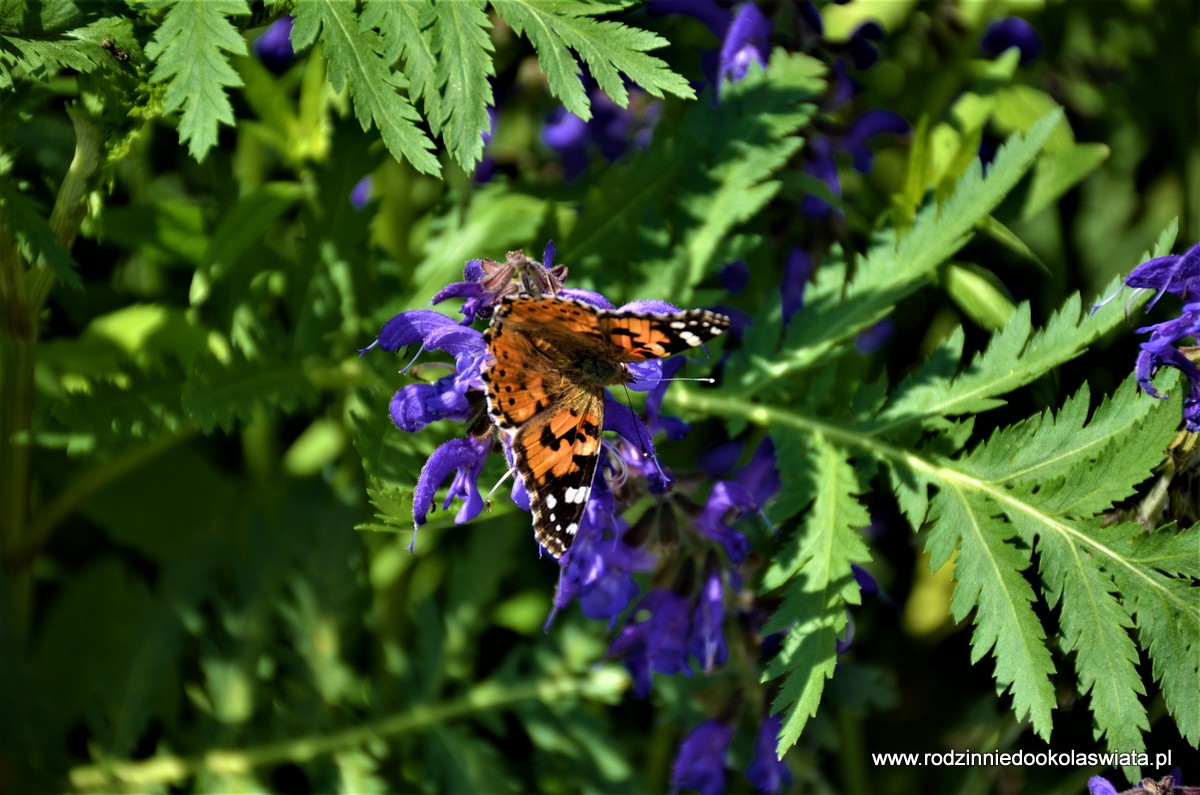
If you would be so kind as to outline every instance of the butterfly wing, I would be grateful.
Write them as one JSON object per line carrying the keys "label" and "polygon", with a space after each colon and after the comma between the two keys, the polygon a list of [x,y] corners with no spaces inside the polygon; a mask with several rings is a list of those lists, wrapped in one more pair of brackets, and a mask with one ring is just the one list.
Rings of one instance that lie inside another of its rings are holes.
{"label": "butterfly wing", "polygon": [[515,464],[529,494],[536,538],[556,559],[566,552],[579,528],[598,464],[604,404],[602,387],[577,383],[567,377],[572,357],[585,350],[591,356],[600,339],[595,309],[556,299],[515,298],[503,301],[484,337],[494,360],[483,371],[489,413],[500,428],[511,434]]}
{"label": "butterfly wing", "polygon": [[702,310],[668,314],[641,313],[600,310],[583,302],[558,297],[507,297],[500,304],[484,337],[493,359],[483,372],[489,413],[500,428],[511,434],[515,464],[529,493],[536,538],[556,559],[566,552],[579,528],[598,465],[604,414],[604,385],[628,380],[622,364],[664,357],[702,344],[729,328],[728,317]]}
{"label": "butterfly wing", "polygon": [[692,310],[678,313],[664,314],[605,311],[597,312],[598,332],[618,350],[619,362],[634,362],[666,357],[700,345],[716,337],[730,327],[729,317],[705,310]]}
{"label": "butterfly wing", "polygon": [[536,539],[556,558],[565,553],[578,531],[598,466],[603,420],[603,396],[600,390],[580,389],[563,403],[537,415],[518,430],[513,439],[513,449],[517,467],[529,492]]}

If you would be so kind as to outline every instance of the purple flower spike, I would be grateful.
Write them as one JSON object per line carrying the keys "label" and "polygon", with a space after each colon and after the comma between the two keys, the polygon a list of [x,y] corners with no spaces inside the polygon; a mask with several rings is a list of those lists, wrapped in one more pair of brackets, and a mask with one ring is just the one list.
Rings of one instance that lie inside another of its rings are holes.
{"label": "purple flower spike", "polygon": [[1088,791],[1089,795],[1118,795],[1118,792],[1114,785],[1106,779],[1100,776],[1093,776],[1088,781]]}
{"label": "purple flower spike", "polygon": [[285,71],[290,66],[294,59],[294,52],[290,38],[293,25],[293,16],[287,15],[273,22],[264,33],[256,39],[253,45],[253,51],[263,65],[277,74]]}
{"label": "purple flower spike", "polygon": [[741,484],[731,481],[720,481],[714,485],[707,502],[700,515],[695,521],[696,527],[705,536],[721,544],[733,565],[739,565],[744,561],[749,549],[749,543],[745,537],[723,522],[724,518],[731,510],[738,511],[757,507],[752,496]]}
{"label": "purple flower spike", "polygon": [[412,344],[424,343],[429,334],[439,328],[458,325],[450,318],[434,310],[417,309],[403,312],[393,317],[383,326],[377,339],[366,350],[377,347],[385,351],[393,352]]}
{"label": "purple flower spike", "polygon": [[724,592],[721,574],[717,568],[708,573],[692,618],[693,631],[689,640],[689,651],[698,662],[700,667],[706,674],[711,673],[715,666],[723,664],[727,658],[727,648],[722,632],[722,626],[724,618]]}
{"label": "purple flower spike", "polygon": [[890,339],[895,332],[895,322],[890,318],[884,318],[869,328],[859,333],[856,337],[855,342],[858,352],[863,355],[868,355],[877,351]]}
{"label": "purple flower spike", "polygon": [[1152,289],[1158,292],[1147,305],[1147,309],[1153,308],[1163,293],[1170,293],[1181,297],[1185,302],[1200,295],[1200,243],[1182,254],[1156,258],[1143,263],[1133,270],[1125,280],[1125,285],[1136,288]]}
{"label": "purple flower spike", "polygon": [[630,572],[652,570],[654,563],[653,556],[630,547],[621,540],[626,528],[625,522],[616,517],[613,497],[600,478],[596,482],[591,499],[589,499],[577,538],[560,561],[561,571],[554,603],[554,611],[566,606],[573,597],[578,596],[582,611],[589,619],[614,621],[638,592],[638,587]]}
{"label": "purple flower spike", "polygon": [[729,27],[732,17],[728,9],[722,7],[714,0],[650,0],[646,7],[651,16],[659,16],[680,13],[692,16],[704,23],[715,36],[722,37]]}
{"label": "purple flower spike", "polygon": [[784,276],[781,288],[782,313],[785,324],[789,323],[796,312],[802,307],[804,294],[808,280],[812,272],[812,260],[807,252],[799,248],[794,248],[789,251],[784,267]]}
{"label": "purple flower spike", "polygon": [[884,39],[884,31],[881,25],[873,20],[869,20],[858,26],[852,34],[848,46],[851,62],[856,69],[863,70],[869,69],[879,61],[879,53],[874,43]]}
{"label": "purple flower spike", "polygon": [[[815,137],[808,143],[808,160],[803,169],[807,174],[825,183],[834,196],[841,196],[840,180],[833,154],[834,150],[833,143],[826,137]],[[801,210],[811,218],[824,218],[833,213],[840,217],[842,212],[833,208],[825,199],[809,193],[801,200]]]}
{"label": "purple flower spike", "polygon": [[733,727],[711,719],[705,721],[692,730],[682,742],[672,768],[671,784],[674,789],[684,788],[697,790],[702,795],[721,795],[725,790],[725,759],[733,733]]}
{"label": "purple flower spike", "polygon": [[1189,382],[1189,395],[1185,398],[1183,415],[1189,432],[1200,430],[1200,368],[1175,345],[1184,339],[1200,337],[1200,301],[1185,306],[1180,317],[1155,325],[1139,329],[1139,333],[1151,333],[1150,339],[1142,344],[1136,363],[1135,372],[1140,386],[1149,396],[1163,398],[1153,386],[1152,379],[1157,370],[1165,366],[1180,370]]}
{"label": "purple flower spike", "polygon": [[686,677],[692,674],[688,661],[688,643],[690,624],[689,600],[671,591],[657,589],[644,596],[634,613],[650,612],[649,618],[633,623],[627,623],[610,647],[610,655],[624,657],[626,665],[635,681],[635,691],[641,697],[649,693],[649,673],[653,671],[664,674],[683,673]]}
{"label": "purple flower spike", "polygon": [[1016,47],[1020,53],[1020,65],[1026,65],[1036,59],[1040,54],[1041,46],[1039,37],[1028,22],[1018,17],[1007,17],[993,22],[987,27],[980,44],[981,51],[990,58],[997,57],[1009,48]]}
{"label": "purple flower spike", "polygon": [[725,80],[737,81],[745,77],[751,65],[756,63],[761,67],[765,68],[769,55],[770,39],[772,24],[753,2],[747,2],[739,8],[730,24],[720,49],[717,78],[719,83]]}
{"label": "purple flower spike", "polygon": [[731,294],[739,294],[748,285],[750,278],[749,268],[742,259],[725,264],[718,273],[718,279],[724,289]]}
{"label": "purple flower spike", "polygon": [[757,735],[754,758],[746,772],[747,778],[757,792],[763,795],[777,795],[790,786],[792,777],[787,765],[776,757],[777,739],[781,726],[781,718],[777,715],[772,715],[764,721]]}
{"label": "purple flower spike", "polygon": [[756,508],[761,509],[781,488],[781,481],[777,466],[773,440],[768,436],[763,439],[750,461],[737,475],[736,481],[747,489]]}
{"label": "purple flower spike", "polygon": [[853,122],[841,142],[842,147],[851,154],[854,168],[861,173],[869,173],[873,163],[873,153],[866,146],[867,141],[877,136],[885,134],[908,135],[911,131],[911,127],[905,119],[898,114],[887,110],[871,110],[865,112]]}
{"label": "purple flower spike", "polygon": [[443,506],[446,511],[455,497],[464,501],[455,518],[455,524],[462,524],[476,516],[482,511],[484,504],[476,483],[492,444],[490,436],[481,439],[473,437],[450,440],[437,448],[423,467],[414,490],[413,503],[414,535],[409,547],[410,552],[415,542],[417,528],[426,523],[426,517],[433,503],[433,497],[439,487],[452,472],[456,473]]}
{"label": "purple flower spike", "polygon": [[349,198],[350,202],[356,210],[363,210],[372,197],[372,182],[370,174],[362,178],[354,187],[351,191]]}

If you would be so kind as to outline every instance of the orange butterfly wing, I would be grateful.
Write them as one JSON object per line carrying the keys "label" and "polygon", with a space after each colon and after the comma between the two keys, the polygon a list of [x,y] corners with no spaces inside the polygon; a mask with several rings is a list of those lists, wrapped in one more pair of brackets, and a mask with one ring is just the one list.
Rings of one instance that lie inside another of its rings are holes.
{"label": "orange butterfly wing", "polygon": [[493,359],[483,370],[489,413],[500,428],[511,434],[515,465],[530,496],[535,536],[556,559],[566,552],[579,528],[598,464],[604,415],[604,386],[631,380],[625,363],[664,357],[704,343],[728,329],[729,318],[702,310],[672,314],[636,313],[600,309],[572,299],[522,296],[503,300],[484,336]]}

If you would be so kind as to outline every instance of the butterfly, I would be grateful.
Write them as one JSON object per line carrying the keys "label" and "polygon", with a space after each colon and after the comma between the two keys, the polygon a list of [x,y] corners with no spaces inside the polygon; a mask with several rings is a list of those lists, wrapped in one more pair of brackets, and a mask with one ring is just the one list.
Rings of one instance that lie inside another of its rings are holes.
{"label": "butterfly", "polygon": [[578,531],[597,469],[604,423],[604,387],[633,381],[627,364],[662,358],[700,345],[729,329],[729,317],[704,310],[662,314],[600,309],[582,301],[553,296],[519,296],[504,297],[484,334],[491,360],[483,370],[488,412],[495,424],[511,438],[515,465],[530,496],[535,535],[540,544],[557,559],[566,552]]}

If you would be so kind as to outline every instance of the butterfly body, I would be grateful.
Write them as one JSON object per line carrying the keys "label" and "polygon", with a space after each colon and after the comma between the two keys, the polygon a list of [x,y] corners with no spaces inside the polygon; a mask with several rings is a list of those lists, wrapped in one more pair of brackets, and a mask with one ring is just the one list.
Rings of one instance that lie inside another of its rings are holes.
{"label": "butterfly body", "polygon": [[492,358],[483,371],[489,414],[499,428],[510,435],[516,468],[529,492],[536,539],[556,558],[565,553],[579,528],[598,465],[604,419],[604,387],[633,380],[627,364],[668,356],[700,344],[722,333],[730,323],[724,316],[702,310],[667,314],[603,310],[581,301],[550,296],[506,297],[500,304],[484,337]]}

